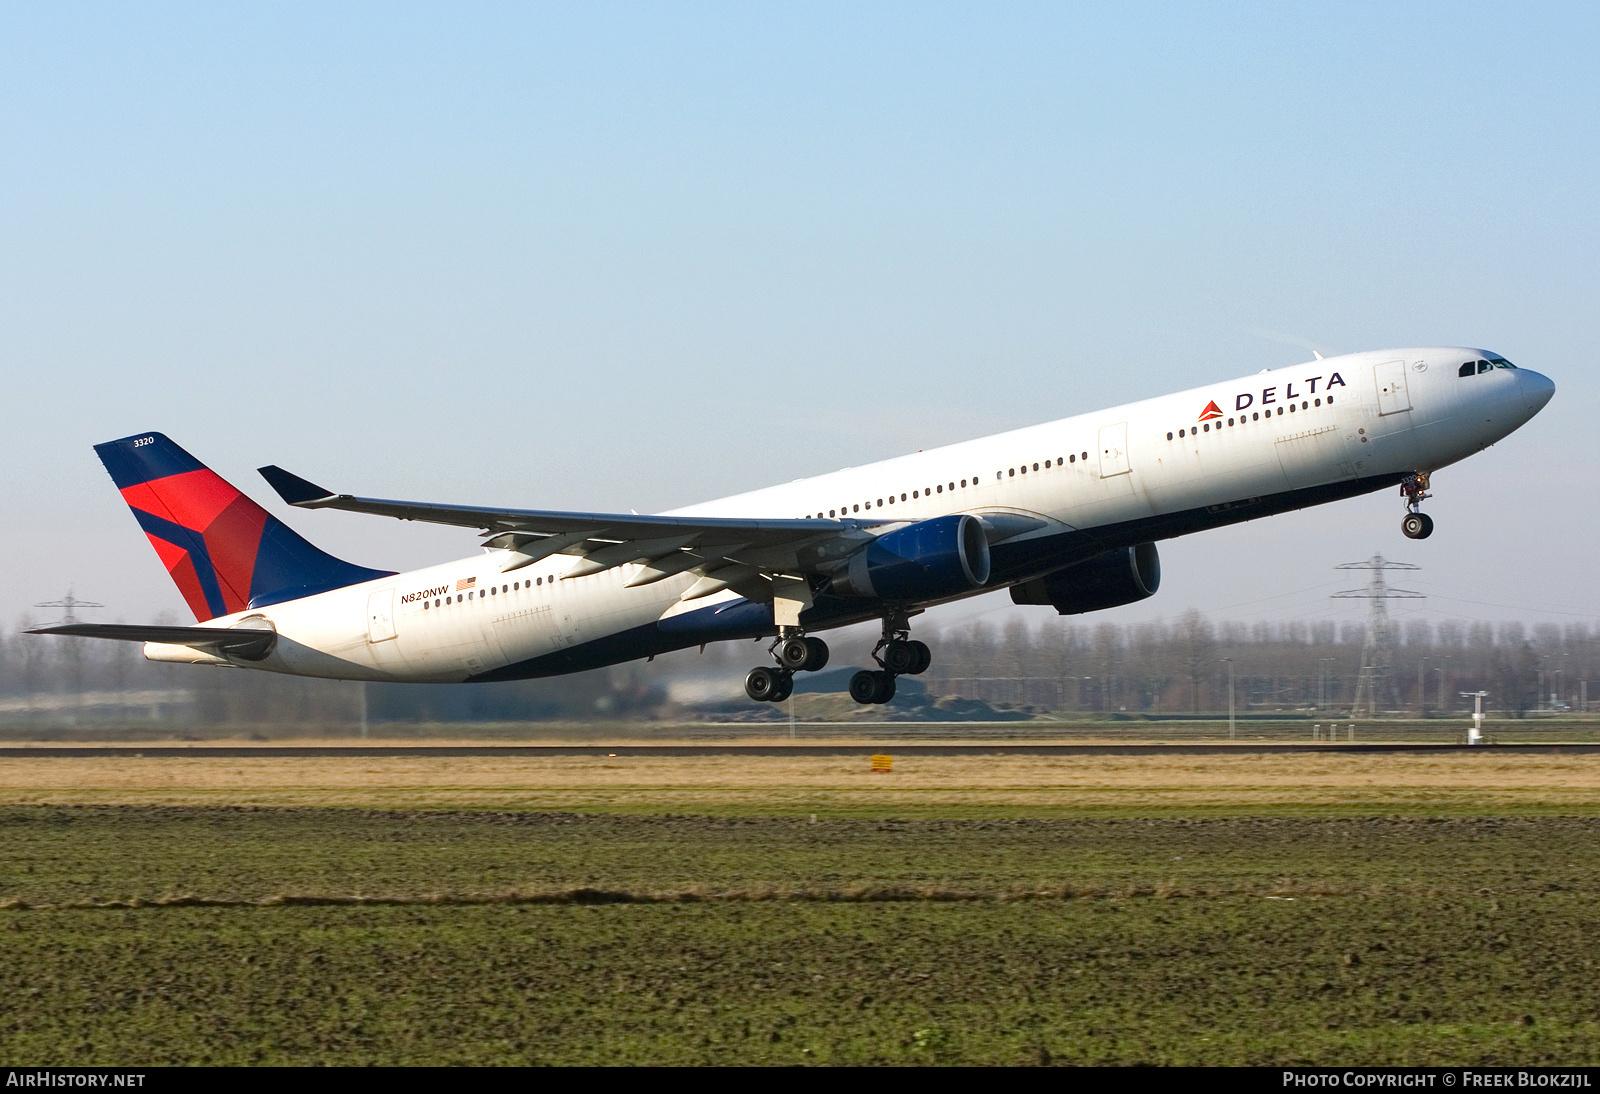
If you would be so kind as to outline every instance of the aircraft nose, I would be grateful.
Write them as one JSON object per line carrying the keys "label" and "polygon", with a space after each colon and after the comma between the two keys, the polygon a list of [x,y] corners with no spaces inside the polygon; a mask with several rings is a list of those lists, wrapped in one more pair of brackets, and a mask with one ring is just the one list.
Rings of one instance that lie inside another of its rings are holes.
{"label": "aircraft nose", "polygon": [[1531,370],[1517,369],[1519,382],[1526,408],[1530,415],[1538,413],[1550,400],[1555,392],[1555,384],[1547,377]]}

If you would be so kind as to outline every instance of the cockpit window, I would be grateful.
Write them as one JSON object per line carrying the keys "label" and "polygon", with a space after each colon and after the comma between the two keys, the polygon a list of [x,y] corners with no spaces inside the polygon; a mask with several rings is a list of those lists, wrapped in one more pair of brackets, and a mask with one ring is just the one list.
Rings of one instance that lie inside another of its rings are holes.
{"label": "cockpit window", "polygon": [[1488,372],[1495,368],[1513,370],[1517,367],[1507,359],[1497,356],[1490,356],[1487,360],[1468,361],[1459,367],[1458,376],[1464,377]]}

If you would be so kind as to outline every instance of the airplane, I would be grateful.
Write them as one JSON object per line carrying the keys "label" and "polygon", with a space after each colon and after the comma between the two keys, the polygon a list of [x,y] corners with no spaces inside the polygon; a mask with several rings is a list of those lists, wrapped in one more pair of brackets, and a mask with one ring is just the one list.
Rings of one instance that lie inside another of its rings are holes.
{"label": "airplane", "polygon": [[749,671],[744,690],[758,703],[787,699],[796,673],[822,669],[830,650],[814,632],[875,620],[882,625],[871,668],[853,674],[848,693],[861,705],[890,702],[898,676],[926,671],[933,653],[910,634],[910,620],[930,607],[1005,588],[1018,605],[1049,606],[1068,616],[1145,600],[1160,588],[1158,541],[1398,486],[1404,500],[1403,535],[1426,539],[1434,523],[1422,510],[1434,473],[1500,440],[1532,418],[1555,393],[1552,380],[1479,348],[1410,348],[1328,357],[1163,396],[652,515],[505,509],[374,499],[333,492],[273,465],[258,469],[284,502],[300,509],[335,509],[477,529],[484,538],[476,556],[404,573],[362,567],[325,554],[159,432],[143,433],[98,445],[95,450],[198,620],[194,627],[74,623],[30,632],[142,641],[146,659],[363,681],[494,682],[577,672],[718,641],[770,638],[771,663]]}

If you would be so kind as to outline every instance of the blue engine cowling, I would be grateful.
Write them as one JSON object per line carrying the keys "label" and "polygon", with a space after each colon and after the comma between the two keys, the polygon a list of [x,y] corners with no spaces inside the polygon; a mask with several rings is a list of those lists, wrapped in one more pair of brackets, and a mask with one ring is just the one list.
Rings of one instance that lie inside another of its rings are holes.
{"label": "blue engine cowling", "polygon": [[1160,563],[1155,543],[1144,543],[1105,553],[1075,565],[1012,587],[1011,593],[1014,603],[1026,605],[1051,605],[1062,615],[1093,612],[1142,600],[1154,594],[1160,585]]}
{"label": "blue engine cowling", "polygon": [[990,575],[990,552],[982,524],[971,515],[954,515],[930,519],[884,534],[851,557],[846,570],[833,578],[832,592],[840,596],[873,597],[893,601],[926,601],[956,595],[985,585]]}

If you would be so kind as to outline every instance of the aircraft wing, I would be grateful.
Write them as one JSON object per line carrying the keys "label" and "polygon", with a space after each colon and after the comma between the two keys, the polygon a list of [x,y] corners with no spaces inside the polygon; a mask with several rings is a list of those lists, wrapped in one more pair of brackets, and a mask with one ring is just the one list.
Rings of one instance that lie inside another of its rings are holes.
{"label": "aircraft wing", "polygon": [[683,594],[685,601],[730,588],[753,599],[768,600],[776,583],[806,584],[807,575],[828,572],[874,534],[866,529],[893,522],[816,519],[690,517],[505,509],[364,498],[334,493],[273,465],[258,469],[286,503],[302,508],[329,508],[481,529],[489,536],[484,545],[509,551],[501,570],[510,571],[559,553],[582,556],[585,561],[563,576],[574,579],[635,562],[645,565],[628,587],[651,583],[681,573],[697,573],[700,579]]}
{"label": "aircraft wing", "polygon": [[180,645],[230,652],[247,657],[259,653],[264,656],[278,636],[272,629],[149,625],[78,623],[33,629],[26,633],[101,638],[128,641]]}

